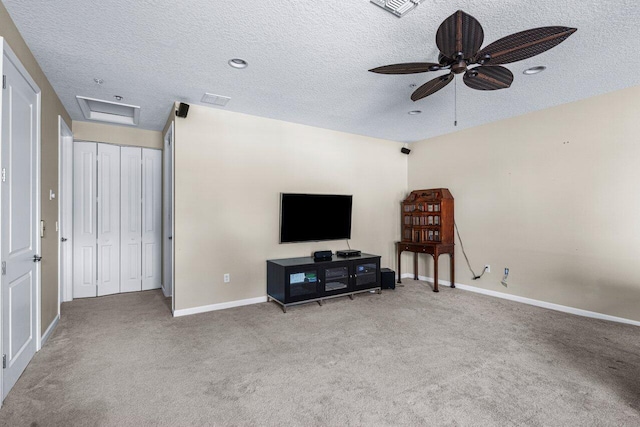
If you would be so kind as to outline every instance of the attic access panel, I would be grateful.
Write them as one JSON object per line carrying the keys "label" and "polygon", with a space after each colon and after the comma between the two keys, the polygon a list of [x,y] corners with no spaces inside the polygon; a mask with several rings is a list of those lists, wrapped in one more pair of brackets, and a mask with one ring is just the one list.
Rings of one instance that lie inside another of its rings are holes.
{"label": "attic access panel", "polygon": [[139,106],[131,105],[108,101],[84,97],[80,96],[76,96],[80,107],[86,120],[92,120],[115,124],[137,126],[139,122],[140,110]]}

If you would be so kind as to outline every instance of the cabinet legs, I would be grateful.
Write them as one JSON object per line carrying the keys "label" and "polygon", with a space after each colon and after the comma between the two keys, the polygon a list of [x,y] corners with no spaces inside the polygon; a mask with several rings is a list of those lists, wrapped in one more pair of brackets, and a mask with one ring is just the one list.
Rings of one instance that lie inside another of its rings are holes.
{"label": "cabinet legs", "polygon": [[433,255],[434,263],[434,283],[433,292],[439,292],[439,288],[438,283],[439,283],[438,274],[438,263],[439,253],[438,255],[437,253]]}
{"label": "cabinet legs", "polygon": [[452,252],[450,255],[450,276],[451,288],[455,288],[455,272],[454,255]]}
{"label": "cabinet legs", "polygon": [[398,276],[397,283],[399,284],[403,283],[401,281],[401,256],[402,252],[399,248],[399,244],[397,244],[397,262]]}

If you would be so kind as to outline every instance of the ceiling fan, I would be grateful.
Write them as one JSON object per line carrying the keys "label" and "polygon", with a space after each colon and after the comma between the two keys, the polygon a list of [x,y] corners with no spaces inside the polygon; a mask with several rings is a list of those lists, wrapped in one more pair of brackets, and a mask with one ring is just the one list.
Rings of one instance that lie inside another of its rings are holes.
{"label": "ceiling fan", "polygon": [[[540,27],[516,33],[500,39],[481,49],[484,38],[483,28],[474,17],[459,10],[442,22],[436,33],[436,44],[440,52],[437,63],[421,62],[388,65],[375,68],[368,71],[381,74],[410,74],[446,70],[450,70],[449,74],[440,76],[425,83],[413,92],[411,99],[416,101],[435,93],[451,82],[456,74],[464,73],[463,80],[466,85],[476,90],[495,90],[509,88],[514,78],[510,70],[500,65],[514,62],[530,58],[554,47],[561,43],[578,29],[559,26]],[[474,63],[479,65],[472,68],[467,68]]]}

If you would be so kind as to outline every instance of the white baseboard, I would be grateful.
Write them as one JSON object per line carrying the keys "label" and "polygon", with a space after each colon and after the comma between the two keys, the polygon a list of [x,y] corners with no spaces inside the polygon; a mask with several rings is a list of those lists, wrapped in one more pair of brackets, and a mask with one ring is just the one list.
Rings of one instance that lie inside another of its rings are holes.
{"label": "white baseboard", "polygon": [[51,323],[43,335],[42,335],[40,344],[40,348],[42,348],[53,332],[58,324],[60,317],[58,314]]}
{"label": "white baseboard", "polygon": [[214,311],[231,308],[267,302],[267,296],[260,297],[240,300],[197,307],[187,309],[175,310],[173,315],[176,317]]}
{"label": "white baseboard", "polygon": [[166,292],[164,287],[162,285],[161,287],[162,291],[164,296],[167,298],[171,297],[172,296],[171,294],[167,294],[167,292]]}
{"label": "white baseboard", "polygon": [[[640,321],[633,320],[609,315],[605,314],[552,303],[519,296],[458,283],[455,283],[456,288],[482,294],[504,299],[544,308],[586,317],[610,321],[638,326],[640,326]],[[418,276],[420,281],[434,282],[433,277],[422,276]],[[443,286],[451,286],[450,281],[439,280],[438,283]],[[404,273],[401,278],[408,278],[413,279],[414,275],[410,273]]]}

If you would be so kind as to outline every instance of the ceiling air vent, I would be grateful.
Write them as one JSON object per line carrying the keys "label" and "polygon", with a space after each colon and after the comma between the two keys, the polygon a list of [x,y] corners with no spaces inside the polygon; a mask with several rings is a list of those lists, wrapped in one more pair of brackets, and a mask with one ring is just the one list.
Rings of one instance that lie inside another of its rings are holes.
{"label": "ceiling air vent", "polygon": [[398,17],[402,17],[419,5],[423,0],[371,0],[371,2],[383,8]]}
{"label": "ceiling air vent", "polygon": [[223,107],[229,102],[231,98],[229,97],[213,94],[209,93],[205,93],[201,101],[201,102]]}
{"label": "ceiling air vent", "polygon": [[85,118],[85,119],[99,121],[116,124],[137,126],[139,122],[140,111],[140,107],[136,106],[85,97],[77,96],[77,100]]}

